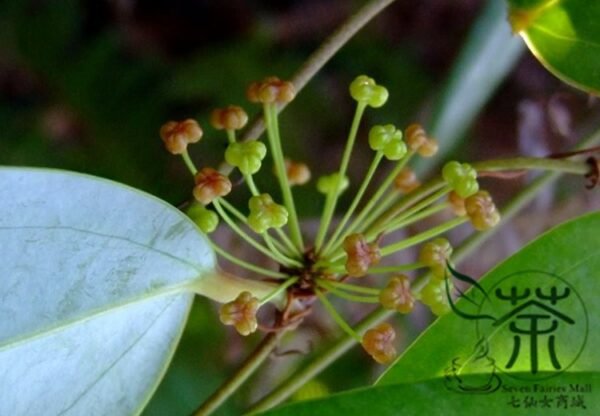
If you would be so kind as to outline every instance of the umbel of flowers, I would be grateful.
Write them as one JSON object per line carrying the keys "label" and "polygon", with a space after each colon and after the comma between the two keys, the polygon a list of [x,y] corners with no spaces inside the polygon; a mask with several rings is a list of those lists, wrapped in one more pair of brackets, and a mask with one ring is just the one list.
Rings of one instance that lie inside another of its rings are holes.
{"label": "umbel of flowers", "polygon": [[[469,221],[476,230],[485,230],[496,225],[501,219],[488,192],[479,189],[476,170],[468,164],[452,161],[444,165],[440,176],[423,185],[408,165],[416,157],[430,158],[436,154],[439,144],[418,124],[409,125],[403,130],[392,124],[371,126],[368,136],[368,143],[373,152],[373,157],[355,194],[335,225],[332,221],[340,195],[350,187],[347,172],[362,117],[366,109],[382,107],[388,99],[388,90],[363,74],[352,82],[348,90],[357,104],[339,167],[316,181],[316,189],[324,195],[324,206],[314,241],[308,242],[300,227],[292,189],[310,182],[311,174],[307,165],[285,157],[278,121],[278,107],[295,99],[295,90],[291,83],[272,77],[251,84],[247,91],[248,101],[262,106],[267,145],[260,141],[239,141],[235,133],[246,126],[249,117],[242,108],[234,105],[214,110],[210,118],[211,126],[226,133],[227,146],[224,156],[225,161],[239,172],[250,195],[246,210],[239,210],[225,199],[235,188],[227,175],[209,166],[198,169],[188,154],[187,145],[200,141],[203,131],[193,119],[167,122],[159,131],[168,151],[181,156],[194,178],[193,196],[195,201],[187,212],[203,232],[212,234],[221,220],[252,247],[278,264],[278,269],[268,269],[240,259],[213,243],[214,248],[222,257],[279,285],[272,292],[260,300],[249,291],[242,291],[237,298],[221,306],[220,319],[226,325],[233,325],[241,335],[248,335],[263,327],[257,321],[256,314],[260,307],[285,293],[287,301],[277,319],[277,325],[268,330],[282,330],[298,323],[309,311],[313,300],[318,299],[342,329],[355,338],[376,362],[388,363],[397,355],[393,345],[395,333],[391,325],[384,323],[367,330],[362,336],[356,333],[335,309],[328,297],[335,296],[349,301],[378,304],[402,314],[409,314],[418,300],[428,306],[434,314],[441,315],[450,311],[448,292],[452,285],[448,279],[447,266],[451,260],[452,245],[440,235]],[[426,219],[443,210],[451,211],[454,218],[400,241],[389,241],[389,233]],[[260,191],[253,178],[263,166],[268,153],[272,161],[274,175],[279,184],[279,196]],[[381,267],[380,260],[413,246],[421,246],[418,258],[412,263]],[[419,290],[411,288],[411,279],[406,273],[418,270],[428,271],[429,281]],[[372,183],[376,173],[385,163],[390,171],[379,184]],[[381,276],[375,288],[361,283],[361,279],[368,275]]]}

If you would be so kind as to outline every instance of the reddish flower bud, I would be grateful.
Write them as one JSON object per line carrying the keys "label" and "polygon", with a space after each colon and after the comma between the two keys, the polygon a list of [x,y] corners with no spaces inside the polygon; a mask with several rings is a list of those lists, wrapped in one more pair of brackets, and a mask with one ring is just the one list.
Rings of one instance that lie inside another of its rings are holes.
{"label": "reddish flower bud", "polygon": [[387,323],[382,323],[375,327],[366,331],[363,336],[361,344],[367,353],[378,363],[383,364],[391,362],[396,356],[396,351],[393,345],[393,342],[395,338],[395,332],[391,325]]}
{"label": "reddish flower bud", "polygon": [[414,306],[414,298],[411,290],[409,278],[405,275],[401,274],[392,277],[385,288],[381,290],[379,297],[381,303],[384,308],[397,311],[404,314],[411,312]]}
{"label": "reddish flower bud", "polygon": [[201,128],[195,120],[191,119],[187,119],[179,122],[173,121],[169,121],[162,126],[160,130],[160,135],[168,151],[173,154],[181,154],[186,150],[188,143],[196,143],[201,139],[203,132]]}
{"label": "reddish flower bud", "polygon": [[214,169],[209,167],[205,167],[198,172],[195,177],[195,181],[196,185],[193,191],[194,197],[201,203],[205,205],[210,204],[215,199],[226,195],[231,191],[232,185],[229,179]]}
{"label": "reddish flower bud", "polygon": [[465,203],[465,199],[459,196],[455,191],[451,191],[448,196],[448,201],[452,210],[456,216],[465,216],[466,214]]}
{"label": "reddish flower bud", "polygon": [[397,176],[394,181],[395,188],[405,193],[409,193],[418,188],[421,184],[413,170],[407,167],[405,167]]}
{"label": "reddish flower bud", "polygon": [[466,212],[469,217],[474,228],[481,231],[494,227],[500,220],[500,216],[490,195],[487,191],[478,191],[478,192],[465,199],[465,206]]}
{"label": "reddish flower bud", "polygon": [[418,147],[417,151],[420,156],[427,158],[434,156],[438,152],[439,148],[439,145],[437,140],[433,139],[427,139],[422,145]]}
{"label": "reddish flower bud", "polygon": [[214,110],[211,114],[210,122],[213,127],[218,130],[238,130],[244,127],[248,120],[248,115],[240,106],[229,106],[228,107]]}
{"label": "reddish flower bud", "polygon": [[235,300],[222,305],[219,312],[219,316],[222,323],[226,325],[233,325],[241,335],[246,336],[256,331],[257,327],[257,323],[256,314],[259,307],[259,300],[252,296],[250,292],[244,291]]}
{"label": "reddish flower bud", "polygon": [[310,170],[306,164],[300,162],[296,162],[289,159],[285,159],[285,166],[289,184],[292,185],[302,185],[306,183],[310,180],[311,174]]}
{"label": "reddish flower bud", "polygon": [[368,243],[367,242],[362,234],[351,234],[345,238],[343,245],[344,250],[347,255],[346,266],[346,270],[351,277],[361,277],[366,275],[370,266],[377,264],[380,260],[381,256],[379,248],[376,242]]}
{"label": "reddish flower bud", "polygon": [[276,77],[267,77],[261,82],[255,82],[250,85],[247,90],[247,97],[250,102],[267,104],[278,103],[287,103],[293,100],[295,96],[295,88],[291,82],[283,81]]}
{"label": "reddish flower bud", "polygon": [[416,151],[428,140],[427,134],[421,125],[417,123],[413,123],[406,128],[404,136],[405,141],[411,150]]}

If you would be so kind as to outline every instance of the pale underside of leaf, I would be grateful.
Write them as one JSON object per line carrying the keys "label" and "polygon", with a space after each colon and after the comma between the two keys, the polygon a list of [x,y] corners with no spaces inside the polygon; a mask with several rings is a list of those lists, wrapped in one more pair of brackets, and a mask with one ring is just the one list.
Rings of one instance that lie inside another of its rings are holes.
{"label": "pale underside of leaf", "polygon": [[181,334],[193,297],[189,287],[214,271],[215,257],[206,240],[193,223],[172,206],[140,191],[102,179],[60,171],[18,168],[0,168],[0,311],[0,383],[1,388],[0,414],[20,415],[37,414],[94,414],[127,415],[139,413],[160,380]]}

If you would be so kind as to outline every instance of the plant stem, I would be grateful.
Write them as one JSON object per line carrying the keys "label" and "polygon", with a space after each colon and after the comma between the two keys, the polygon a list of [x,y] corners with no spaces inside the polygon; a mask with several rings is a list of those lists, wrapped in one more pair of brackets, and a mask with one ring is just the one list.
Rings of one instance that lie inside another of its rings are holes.
{"label": "plant stem", "polygon": [[192,177],[196,175],[198,171],[195,165],[191,159],[191,158],[187,149],[185,149],[181,155],[186,166],[192,175]]}
{"label": "plant stem", "polygon": [[416,270],[421,268],[425,268],[426,266],[419,262],[409,263],[400,265],[390,266],[386,266],[371,268],[369,270],[369,274],[392,273],[397,273]]}
{"label": "plant stem", "polygon": [[336,288],[348,291],[373,295],[378,295],[380,291],[379,289],[368,287],[360,286],[358,285],[345,283],[337,281],[325,281]]}
{"label": "plant stem", "polygon": [[395,243],[382,248],[381,251],[381,256],[384,257],[430,239],[468,221],[468,218],[464,217],[458,217],[430,229],[407,239],[399,241]]}
{"label": "plant stem", "polygon": [[393,220],[396,216],[428,196],[443,188],[447,184],[439,177],[431,180],[417,189],[410,193],[405,195],[397,201],[387,210],[377,218],[374,220],[373,224],[365,225],[366,229],[363,231],[367,234],[372,234],[372,230],[380,229],[386,224]]}
{"label": "plant stem", "polygon": [[[362,28],[386,7],[395,1],[393,0],[371,0],[358,10],[349,18],[311,54],[308,58],[292,77],[291,81],[295,87],[296,93],[299,93],[305,86],[326,63]],[[243,140],[253,140],[259,137],[265,129],[263,118],[260,116],[254,120],[243,136]],[[286,107],[283,105],[278,108],[280,112]]]}
{"label": "plant stem", "polygon": [[[347,140],[338,172],[338,186],[345,176],[357,134],[360,121],[366,107],[366,103],[362,102],[358,102],[356,108],[351,127]],[[341,193],[338,188],[336,191],[328,194],[315,243],[315,248],[318,253],[320,249],[328,229],[336,207],[338,198]]]}
{"label": "plant stem", "polygon": [[259,303],[261,306],[269,302],[273,299],[280,295],[282,293],[289,287],[298,281],[298,277],[292,277],[288,279],[273,291],[263,298],[261,299]]}
{"label": "plant stem", "polygon": [[287,247],[288,253],[292,258],[301,257],[301,253],[299,253],[285,232],[280,228],[275,228],[274,230],[280,239],[285,245]]}
{"label": "plant stem", "polygon": [[[426,207],[434,203],[449,192],[449,187],[445,187],[414,205],[385,225],[382,225],[378,227],[372,227],[369,232],[365,233],[365,237],[369,239],[374,237],[385,230],[386,233],[390,233],[402,227],[406,221],[411,219],[414,216],[419,216],[422,218],[432,214],[447,207],[447,204],[440,204],[429,209],[423,209]],[[418,211],[423,210],[424,215]]]}
{"label": "plant stem", "polygon": [[244,261],[244,260],[239,259],[225,250],[213,243],[211,243],[212,248],[220,255],[232,263],[237,265],[248,270],[264,276],[276,278],[284,278],[288,277],[286,274],[272,270],[266,269]]}
{"label": "plant stem", "polygon": [[[273,283],[243,278],[227,272],[219,268],[213,272],[209,273],[194,281],[189,285],[189,289],[200,295],[207,297],[217,302],[224,303],[232,301],[242,292],[247,291],[259,299],[271,294],[279,287]],[[270,301],[274,302],[275,306],[280,309],[284,306],[286,298],[282,296],[275,295],[270,298]]]}
{"label": "plant stem", "polygon": [[353,338],[358,342],[360,342],[361,338],[346,322],[337,311],[334,306],[330,303],[325,294],[322,293],[319,289],[315,289],[315,293],[327,311],[334,320],[346,334]]}
{"label": "plant stem", "polygon": [[279,132],[276,107],[272,104],[266,104],[264,107],[264,112],[267,124],[267,134],[271,149],[272,158],[274,163],[277,174],[277,178],[279,183],[284,202],[289,214],[289,221],[288,225],[290,230],[291,238],[300,253],[304,252],[304,247],[295,205],[290,185],[288,180]]}
{"label": "plant stem", "polygon": [[298,264],[302,265],[295,260],[284,258],[280,258],[277,253],[273,252],[259,243],[242,230],[229,216],[220,203],[220,199],[213,200],[213,205],[219,214],[234,232],[240,236],[240,237],[257,250],[279,263],[289,266],[294,266],[299,267]]}
{"label": "plant stem", "polygon": [[233,130],[227,129],[226,132],[228,140],[229,143],[231,144],[236,142],[235,133],[235,131]]}
{"label": "plant stem", "polygon": [[244,383],[268,357],[276,346],[281,336],[281,332],[274,332],[266,335],[254,351],[245,361],[232,377],[227,380],[197,409],[193,413],[194,416],[205,416],[209,415],[213,412],[226,400],[237,391],[240,385]]}
{"label": "plant stem", "polygon": [[258,196],[260,193],[253,179],[252,175],[244,175],[245,182],[246,182],[249,188],[252,195],[254,196]]}
{"label": "plant stem", "polygon": [[[290,397],[294,393],[314,377],[330,365],[358,342],[353,336],[345,334],[316,359],[300,370],[286,379],[286,381],[266,396],[256,403],[249,409],[248,413],[253,414],[267,410],[279,404]],[[355,328],[358,335],[362,335],[368,328],[386,319],[396,312],[378,308],[376,311],[368,316]]]}
{"label": "plant stem", "polygon": [[373,303],[378,304],[379,300],[378,296],[370,295],[372,296],[367,296],[354,294],[338,289],[332,284],[322,279],[317,280],[317,284],[328,291],[334,295],[346,300],[354,302],[367,303]]}
{"label": "plant stem", "polygon": [[403,215],[399,218],[393,221],[387,229],[386,227],[386,232],[390,233],[397,230],[405,227],[421,220],[435,214],[448,208],[449,208],[450,204],[446,202],[431,207],[416,213],[412,213],[408,215]]}
{"label": "plant stem", "polygon": [[[351,233],[360,228],[364,228],[365,226],[364,222],[365,218],[374,208],[377,203],[388,190],[395,178],[400,172],[411,158],[414,152],[409,151],[405,157],[399,161],[380,186],[378,190],[361,210],[357,217],[356,217],[348,228],[347,233]],[[339,240],[333,244],[333,249],[337,251],[341,243]]]}
{"label": "plant stem", "polygon": [[499,159],[473,163],[470,165],[479,172],[492,172],[516,170],[546,170],[565,173],[585,175],[589,170],[589,165],[583,161],[576,161],[559,159],[543,158],[521,157],[506,159]]}
{"label": "plant stem", "polygon": [[352,202],[339,224],[338,224],[334,233],[331,237],[328,244],[323,248],[323,257],[326,257],[330,249],[334,246],[336,241],[342,232],[346,224],[354,212],[372,179],[377,168],[383,157],[383,152],[377,152],[374,157],[372,162],[359,189]]}

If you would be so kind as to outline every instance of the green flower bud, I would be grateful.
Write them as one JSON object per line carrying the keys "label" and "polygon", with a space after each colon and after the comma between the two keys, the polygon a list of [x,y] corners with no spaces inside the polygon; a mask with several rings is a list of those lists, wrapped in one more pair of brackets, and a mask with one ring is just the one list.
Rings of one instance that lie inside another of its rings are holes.
{"label": "green flower bud", "polygon": [[442,170],[442,174],[443,178],[458,195],[462,198],[466,198],[476,193],[479,188],[477,181],[477,174],[476,170],[466,163],[461,164],[455,160],[447,163]]}
{"label": "green flower bud", "polygon": [[269,194],[262,194],[260,195],[251,197],[249,201],[250,214],[248,217],[248,225],[257,233],[261,234],[265,232],[270,228],[279,228],[285,225],[288,219],[288,212],[285,207],[275,203]]}
{"label": "green flower bud", "polygon": [[251,175],[257,172],[260,168],[263,160],[267,152],[266,146],[262,142],[256,141],[230,143],[225,153],[225,159],[227,163],[237,168],[245,175]]}
{"label": "green flower bud", "polygon": [[356,101],[365,103],[375,109],[384,105],[388,98],[389,94],[386,88],[376,84],[374,80],[364,75],[360,75],[350,84],[350,94]]}
{"label": "green flower bud", "polygon": [[447,265],[453,250],[449,241],[444,238],[437,238],[425,244],[421,249],[419,255],[419,261],[428,267],[429,267],[434,277],[438,279],[445,279],[447,276],[446,271]]}
{"label": "green flower bud", "polygon": [[447,314],[451,311],[451,307],[448,301],[446,290],[446,281],[450,286],[450,290],[452,290],[452,284],[450,280],[439,280],[431,279],[421,292],[421,302],[430,307],[430,309],[435,315],[440,316]]}
{"label": "green flower bud", "polygon": [[382,151],[388,160],[398,160],[405,156],[407,152],[407,146],[402,140],[403,133],[391,124],[383,126],[381,125],[374,126],[369,133],[369,146],[375,151]]}
{"label": "green flower bud", "polygon": [[336,192],[340,194],[349,187],[349,179],[345,176],[340,179],[339,173],[333,173],[333,174],[320,177],[317,182],[317,190],[322,193],[325,194]]}
{"label": "green flower bud", "polygon": [[187,210],[187,214],[202,231],[207,234],[212,233],[217,227],[219,223],[219,218],[217,214],[211,210],[200,204],[195,203]]}

